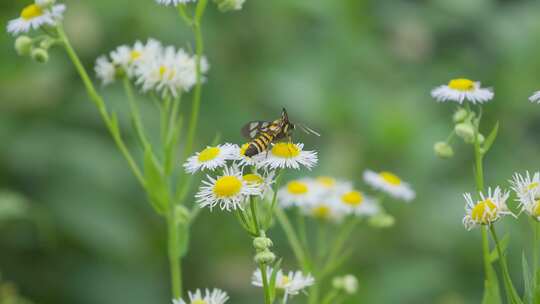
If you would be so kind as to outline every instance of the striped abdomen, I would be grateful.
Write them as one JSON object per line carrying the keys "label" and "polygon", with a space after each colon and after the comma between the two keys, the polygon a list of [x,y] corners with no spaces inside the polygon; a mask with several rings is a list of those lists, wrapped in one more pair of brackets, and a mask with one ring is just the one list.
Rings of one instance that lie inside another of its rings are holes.
{"label": "striped abdomen", "polygon": [[273,135],[266,133],[263,132],[256,138],[252,141],[248,147],[245,152],[245,156],[250,157],[251,157],[260,153],[266,150],[272,141],[273,141],[274,137]]}

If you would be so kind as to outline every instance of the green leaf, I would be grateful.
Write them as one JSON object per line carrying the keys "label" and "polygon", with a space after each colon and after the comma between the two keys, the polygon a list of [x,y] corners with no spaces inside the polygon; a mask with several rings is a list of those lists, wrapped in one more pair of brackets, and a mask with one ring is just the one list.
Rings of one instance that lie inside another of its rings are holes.
{"label": "green leaf", "polygon": [[523,296],[526,303],[532,303],[533,296],[533,291],[534,287],[532,286],[531,275],[527,260],[527,259],[524,252],[522,254],[522,267],[524,283],[524,294]]}
{"label": "green leaf", "polygon": [[167,210],[169,197],[169,193],[166,180],[162,172],[162,170],[152,151],[150,147],[145,148],[144,163],[144,170],[146,185],[146,189],[151,203],[154,208],[158,213],[163,214]]}
{"label": "green leaf", "polygon": [[183,257],[187,254],[189,247],[189,229],[190,229],[189,225],[185,224],[179,224],[177,228],[178,230],[178,242],[180,250],[179,251],[179,257]]}
{"label": "green leaf", "polygon": [[282,258],[281,258],[277,260],[272,267],[272,272],[269,281],[269,285],[271,293],[271,297],[272,301],[271,301],[272,303],[275,297],[275,287],[277,274],[281,267],[282,262]]}
{"label": "green leaf", "polygon": [[483,298],[481,304],[502,304],[499,288],[499,284],[496,273],[492,265],[490,263],[486,270],[486,279],[484,283],[484,293]]}
{"label": "green leaf", "polygon": [[[508,247],[510,239],[510,235],[508,234],[506,234],[502,239],[500,242],[501,252],[502,250],[503,256],[506,251]],[[489,259],[490,263],[495,263],[498,259],[499,257],[498,252],[495,247],[495,249],[492,250],[489,256]]]}
{"label": "green leaf", "polygon": [[497,122],[488,136],[485,141],[483,145],[482,150],[483,154],[487,153],[490,149],[494,142],[497,136],[499,127],[499,122]]}

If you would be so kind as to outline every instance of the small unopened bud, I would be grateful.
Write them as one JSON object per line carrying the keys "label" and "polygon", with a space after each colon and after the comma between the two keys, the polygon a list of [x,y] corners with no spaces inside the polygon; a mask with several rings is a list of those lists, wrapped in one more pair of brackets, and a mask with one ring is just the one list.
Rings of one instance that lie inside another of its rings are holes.
{"label": "small unopened bud", "polygon": [[352,275],[347,275],[343,277],[343,288],[345,291],[347,293],[351,295],[356,293],[358,289],[358,281],[356,277]]}
{"label": "small unopened bud", "polygon": [[220,11],[225,12],[233,10],[238,10],[242,9],[243,3],[244,5],[245,0],[215,0],[216,4],[217,4]]}
{"label": "small unopened bud", "polygon": [[274,262],[276,258],[275,254],[268,250],[266,250],[261,252],[260,252],[255,255],[255,259],[254,259],[257,264],[270,264]]}
{"label": "small unopened bud", "polygon": [[395,224],[395,220],[393,216],[388,214],[383,213],[372,216],[369,220],[368,223],[372,226],[376,228],[387,228],[392,226]]}
{"label": "small unopened bud", "polygon": [[257,251],[263,251],[273,246],[273,241],[272,243],[271,239],[264,237],[258,237],[253,240],[253,245]]}
{"label": "small unopened bud", "polygon": [[31,58],[36,61],[40,63],[44,63],[48,62],[49,58],[48,52],[45,50],[41,48],[36,48],[32,50],[31,54]]}
{"label": "small unopened bud", "polygon": [[464,108],[459,108],[453,115],[453,121],[456,123],[460,123],[465,121],[468,115],[468,114],[467,110],[463,109]]}
{"label": "small unopened bud", "polygon": [[454,153],[453,149],[452,148],[447,142],[441,142],[443,141],[435,143],[434,148],[435,153],[438,157],[443,158],[449,158],[453,157]]}
{"label": "small unopened bud", "polygon": [[32,48],[33,41],[30,37],[26,36],[23,35],[18,37],[15,42],[15,49],[19,56],[25,56],[30,55]]}
{"label": "small unopened bud", "polygon": [[457,135],[462,138],[465,142],[470,143],[474,142],[474,135],[475,131],[474,128],[471,123],[460,123],[456,125],[454,129]]}

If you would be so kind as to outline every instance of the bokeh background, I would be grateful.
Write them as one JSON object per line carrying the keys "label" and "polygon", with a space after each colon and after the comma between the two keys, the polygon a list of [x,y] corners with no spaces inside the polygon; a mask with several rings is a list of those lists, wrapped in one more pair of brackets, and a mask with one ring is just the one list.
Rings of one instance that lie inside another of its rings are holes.
{"label": "bokeh background", "polygon": [[[391,201],[389,210],[397,219],[397,225],[384,231],[362,226],[354,235],[355,255],[339,273],[353,272],[360,278],[360,292],[347,303],[432,303],[443,304],[480,303],[483,284],[479,231],[467,232],[461,224],[464,205],[461,193],[474,190],[471,147],[456,143],[456,156],[450,160],[437,160],[432,151],[433,142],[445,139],[451,129],[452,104],[437,104],[428,96],[431,88],[456,77],[470,77],[496,89],[496,99],[485,107],[484,133],[499,119],[501,128],[498,140],[486,160],[487,185],[504,184],[514,171],[537,170],[539,157],[540,106],[527,103],[527,97],[540,86],[540,2],[531,0],[456,0],[410,1],[345,0],[333,1],[247,0],[243,11],[223,14],[211,4],[203,24],[206,53],[212,65],[204,91],[197,148],[209,143],[219,130],[224,140],[240,143],[239,127],[249,119],[273,119],[284,105],[293,121],[303,122],[321,131],[320,139],[298,133],[296,138],[320,153],[320,165],[308,175],[326,174],[352,179],[360,186],[363,169],[392,170],[412,184],[419,195],[411,205]],[[15,55],[12,37],[2,33],[0,55],[0,270],[3,280],[13,282],[22,294],[36,303],[125,304],[169,303],[168,270],[165,255],[165,225],[153,212],[103,126],[65,54],[59,49],[51,51],[50,63],[43,65]],[[192,37],[173,9],[158,6],[151,0],[67,0],[66,28],[87,69],[92,69],[95,58],[122,44],[153,37],[174,45],[190,48]],[[205,211],[193,226],[190,253],[185,260],[184,275],[187,289],[218,286],[229,291],[233,303],[258,303],[261,291],[250,286],[252,246],[232,215]],[[501,233],[511,233],[509,257],[517,285],[521,285],[519,274],[521,252],[531,242],[527,222],[507,219],[498,226]],[[2,0],[0,4],[2,27],[29,1]],[[294,260],[279,226],[271,232],[288,268],[295,268]],[[121,109],[125,102],[119,85],[102,90],[112,107]],[[156,121],[151,103],[143,107],[147,121]],[[133,136],[126,139],[135,148]]]}

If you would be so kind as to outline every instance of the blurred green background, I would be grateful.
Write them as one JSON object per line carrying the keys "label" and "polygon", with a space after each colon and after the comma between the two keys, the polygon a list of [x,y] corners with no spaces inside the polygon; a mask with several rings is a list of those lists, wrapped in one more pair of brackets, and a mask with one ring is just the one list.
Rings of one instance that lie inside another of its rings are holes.
{"label": "blurred green background", "polygon": [[[239,129],[246,120],[275,118],[283,105],[288,109],[291,120],[308,124],[324,134],[319,138],[296,134],[311,149],[319,150],[320,164],[310,175],[329,174],[354,180],[359,186],[364,168],[393,170],[413,185],[418,195],[411,205],[393,202],[388,209],[398,218],[396,227],[379,231],[365,226],[354,234],[355,255],[339,274],[351,272],[360,277],[360,292],[347,303],[432,303],[443,304],[478,303],[482,297],[483,281],[479,231],[467,232],[460,223],[465,210],[461,193],[474,190],[470,146],[455,145],[457,156],[446,162],[433,156],[432,143],[445,139],[451,128],[452,104],[436,104],[429,96],[430,89],[455,77],[470,77],[496,89],[496,99],[485,107],[484,133],[498,120],[502,123],[499,138],[486,161],[487,185],[504,184],[514,171],[538,170],[540,106],[527,103],[527,97],[540,86],[540,2],[531,0],[461,0],[405,1],[349,0],[333,1],[247,0],[243,11],[223,14],[211,4],[203,25],[206,53],[212,66],[204,89],[197,148],[210,142],[218,130],[226,141],[241,142]],[[0,270],[3,278],[16,284],[22,294],[37,303],[119,304],[169,303],[168,268],[165,253],[165,226],[159,217],[155,215],[107,133],[74,70],[61,50],[52,50],[50,63],[41,65],[15,55],[12,36],[0,35],[0,208]],[[92,69],[95,58],[122,44],[154,37],[166,43],[189,48],[193,38],[173,9],[159,6],[151,0],[67,0],[66,29],[88,69]],[[204,211],[194,226],[190,252],[184,262],[185,288],[220,287],[231,293],[231,303],[260,303],[261,291],[249,285],[253,268],[251,243],[230,214]],[[507,219],[497,227],[512,235],[509,257],[517,285],[521,285],[519,273],[522,248],[531,241],[526,222]],[[29,1],[1,0],[0,17],[4,27]],[[286,269],[297,267],[279,226],[270,233],[277,243],[276,251],[285,257]],[[102,90],[112,108],[119,109],[126,105],[120,85]],[[147,121],[156,121],[151,103],[143,107]],[[136,149],[133,135],[126,139]]]}

